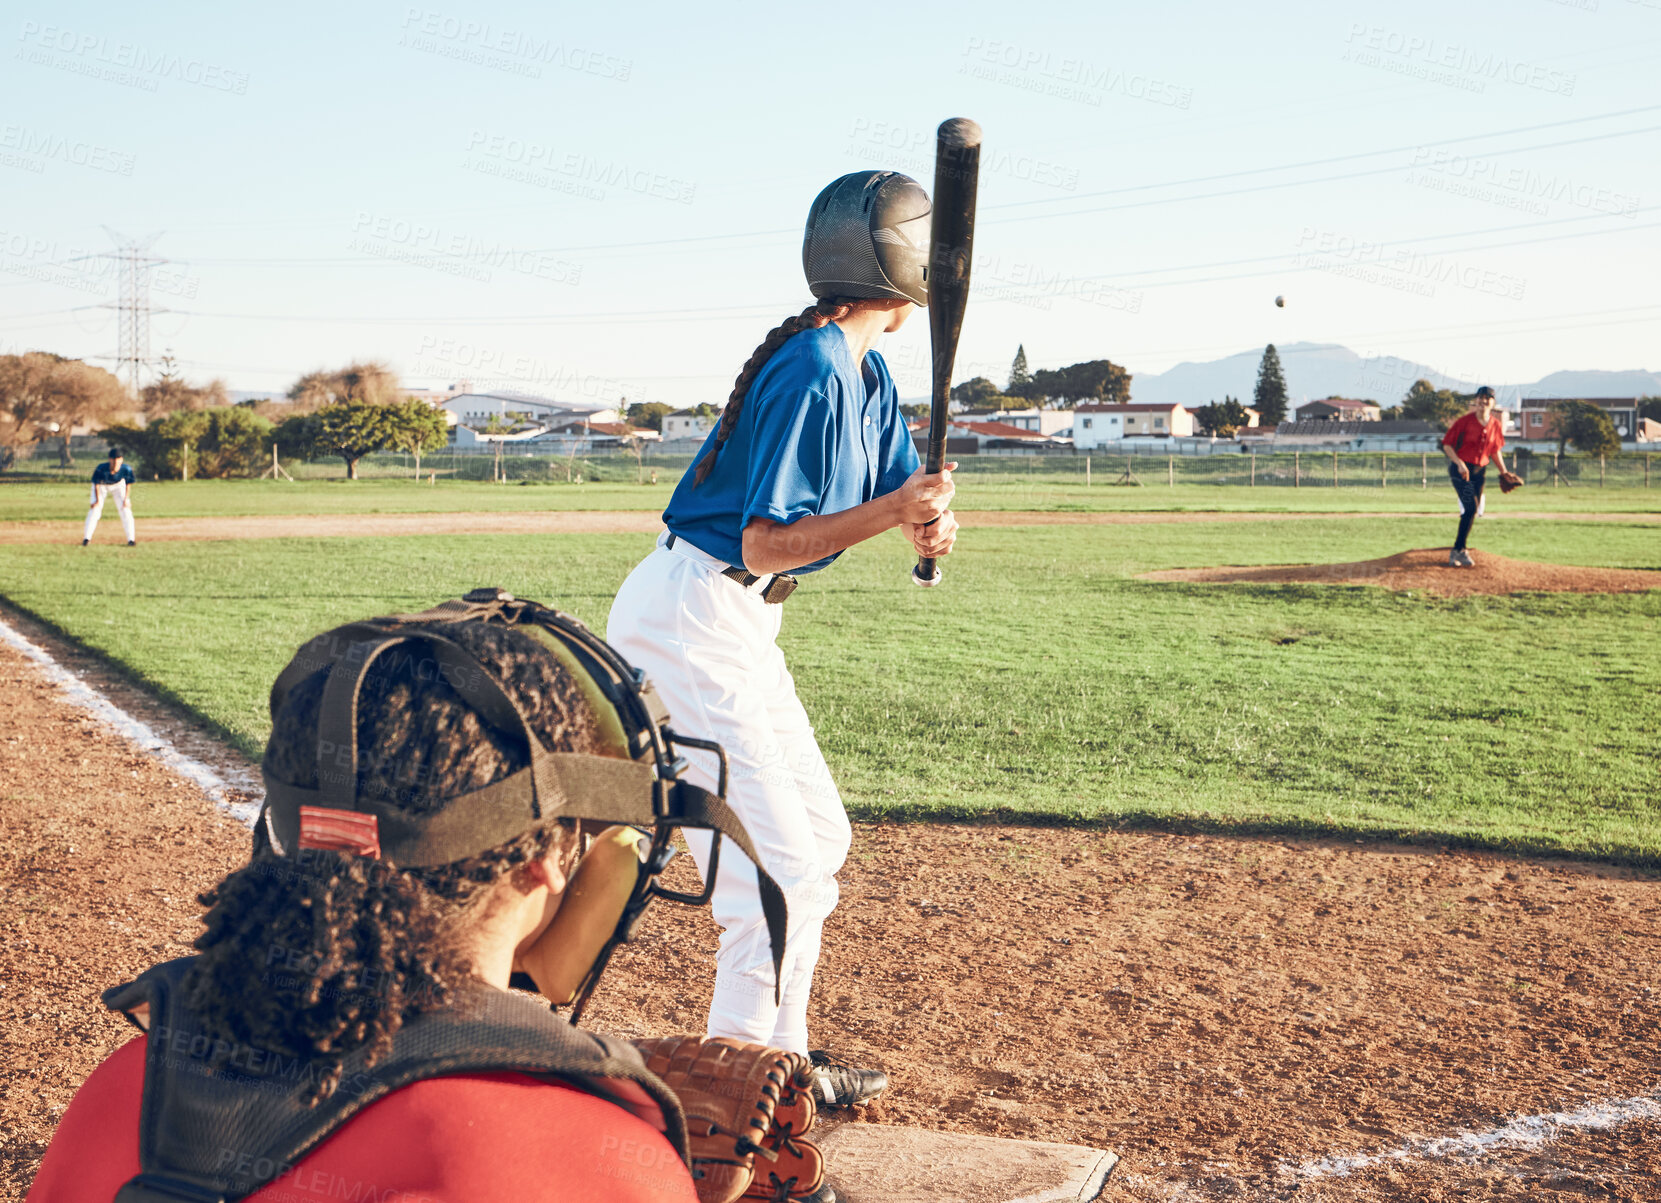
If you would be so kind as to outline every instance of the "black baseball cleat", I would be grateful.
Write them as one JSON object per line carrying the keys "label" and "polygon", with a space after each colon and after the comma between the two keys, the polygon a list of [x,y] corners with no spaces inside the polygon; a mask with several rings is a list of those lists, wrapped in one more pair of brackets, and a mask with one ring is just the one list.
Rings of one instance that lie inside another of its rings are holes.
{"label": "black baseball cleat", "polygon": [[89,543],[89,539],[83,539],[81,543],[82,547],[88,546]]}
{"label": "black baseball cleat", "polygon": [[809,1055],[812,1066],[810,1074],[812,1092],[817,1103],[826,1107],[844,1107],[871,1101],[887,1090],[888,1076],[882,1071],[853,1067],[841,1058],[826,1050],[811,1050]]}
{"label": "black baseball cleat", "polygon": [[136,546],[136,540],[128,540],[127,546],[131,547]]}

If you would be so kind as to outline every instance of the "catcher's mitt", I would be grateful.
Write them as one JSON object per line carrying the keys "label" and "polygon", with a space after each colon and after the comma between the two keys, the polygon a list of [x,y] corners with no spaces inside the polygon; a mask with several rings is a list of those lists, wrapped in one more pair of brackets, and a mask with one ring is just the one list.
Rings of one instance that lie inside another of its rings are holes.
{"label": "catcher's mitt", "polygon": [[1502,492],[1507,494],[1515,489],[1523,486],[1526,482],[1518,475],[1509,471],[1502,471],[1499,476]]}
{"label": "catcher's mitt", "polygon": [[816,1146],[802,1137],[814,1123],[815,1106],[811,1093],[797,1084],[811,1071],[808,1057],[751,1043],[692,1037],[671,1037],[635,1042],[650,1069],[678,1096],[684,1110],[696,1192],[701,1203],[733,1203],[741,1197],[785,1201],[811,1194],[823,1184],[823,1157]]}

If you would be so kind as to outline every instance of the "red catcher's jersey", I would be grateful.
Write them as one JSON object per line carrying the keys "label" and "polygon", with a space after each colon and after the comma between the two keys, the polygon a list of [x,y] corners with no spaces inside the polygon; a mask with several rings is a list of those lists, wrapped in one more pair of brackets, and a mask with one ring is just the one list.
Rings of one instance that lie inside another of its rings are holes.
{"label": "red catcher's jersey", "polygon": [[[431,1078],[400,1088],[359,1112],[288,1172],[248,1197],[249,1203],[339,1203],[343,1199],[365,1203],[504,1203],[518,1199],[570,1203],[697,1203],[690,1173],[665,1137],[640,1118],[607,1101],[568,1086],[511,1072]],[[146,1043],[142,1036],[127,1043],[94,1071],[67,1109],[28,1195],[28,1203],[110,1203],[121,1186],[140,1171],[138,1132]]]}

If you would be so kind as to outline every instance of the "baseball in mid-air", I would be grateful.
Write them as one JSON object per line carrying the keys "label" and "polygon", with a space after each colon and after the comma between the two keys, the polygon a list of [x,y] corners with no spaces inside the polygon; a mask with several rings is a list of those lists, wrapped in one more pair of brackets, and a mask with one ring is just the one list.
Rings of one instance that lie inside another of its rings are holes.
{"label": "baseball in mid-air", "polygon": [[1285,308],[1285,297],[1277,295],[1274,301],[1277,308]]}

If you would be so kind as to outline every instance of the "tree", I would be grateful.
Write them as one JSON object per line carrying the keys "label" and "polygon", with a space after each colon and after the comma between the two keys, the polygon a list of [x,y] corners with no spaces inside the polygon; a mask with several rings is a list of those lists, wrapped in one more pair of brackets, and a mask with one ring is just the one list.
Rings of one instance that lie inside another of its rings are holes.
{"label": "tree", "polygon": [[326,406],[338,402],[398,403],[403,397],[397,375],[379,361],[355,362],[335,371],[316,371],[303,375],[290,388],[287,394],[294,413],[316,412]]}
{"label": "tree", "polygon": [[504,418],[501,414],[492,414],[483,427],[483,433],[493,437],[493,446],[492,479],[493,483],[505,483],[505,473],[502,460],[503,452],[503,441],[501,436],[517,429],[517,422],[512,416]]}
{"label": "tree", "polygon": [[1061,396],[1069,402],[1086,402],[1129,403],[1131,375],[1122,367],[1105,358],[1077,363],[1062,369],[1063,385]]}
{"label": "tree", "polygon": [[918,420],[930,418],[932,410],[931,404],[924,402],[923,403],[903,404],[899,407],[902,415],[908,420]]}
{"label": "tree", "polygon": [[1131,376],[1124,368],[1104,358],[1072,364],[1060,369],[1040,369],[1034,372],[1022,395],[1036,402],[1052,401],[1125,403],[1129,401]]}
{"label": "tree", "polygon": [[398,378],[385,364],[371,362],[349,364],[338,373],[339,387],[343,399],[373,403],[387,404],[396,402],[403,393]]}
{"label": "tree", "polygon": [[1436,389],[1426,378],[1415,381],[1404,397],[1398,413],[1404,418],[1433,422],[1445,429],[1468,409],[1469,399],[1450,389]]}
{"label": "tree", "polygon": [[322,438],[321,421],[315,413],[302,413],[288,416],[275,426],[271,433],[271,441],[277,447],[279,456],[286,455],[291,459],[310,460],[329,452],[321,446]]}
{"label": "tree", "polygon": [[159,420],[152,424],[156,437],[165,443],[175,444],[178,448],[181,479],[188,481],[190,477],[190,462],[195,446],[208,432],[211,419],[207,412],[184,410]]}
{"label": "tree", "polygon": [[101,430],[100,436],[123,448],[141,475],[157,478],[221,478],[252,475],[267,461],[273,431],[270,422],[245,408],[230,406],[198,411],[183,411],[148,423],[144,428],[122,424]]}
{"label": "tree", "polygon": [[674,412],[673,407],[662,403],[634,403],[627,406],[624,412],[624,420],[634,427],[648,429],[662,433],[663,417]]}
{"label": "tree", "polygon": [[1068,387],[1064,370],[1038,369],[1026,386],[1022,396],[1027,399],[1041,405],[1050,399],[1064,396]]}
{"label": "tree", "polygon": [[73,467],[68,443],[76,426],[106,423],[130,405],[126,392],[116,377],[107,370],[48,352],[28,352],[21,355],[0,356],[0,449],[0,467],[14,459],[16,444],[33,445],[56,436],[59,440],[60,466]]}
{"label": "tree", "polygon": [[140,389],[140,406],[146,417],[155,418],[182,411],[195,411],[229,406],[229,396],[223,380],[216,379],[201,387],[192,386],[185,382],[178,372],[176,363],[170,352],[162,357],[158,380]]}
{"label": "tree", "polygon": [[1223,403],[1211,402],[1196,409],[1193,415],[1204,433],[1230,439],[1240,428],[1249,424],[1250,417],[1245,408],[1237,399],[1226,395]]}
{"label": "tree", "polygon": [[1566,444],[1572,442],[1576,448],[1587,455],[1602,456],[1615,456],[1621,452],[1620,440],[1612,421],[1602,408],[1583,400],[1559,400],[1552,402],[1548,408],[1551,418],[1551,427],[1558,440],[1560,456]]}
{"label": "tree", "polygon": [[1286,420],[1288,405],[1287,387],[1278,354],[1273,344],[1268,344],[1261,360],[1255,388],[1253,407],[1259,412],[1263,425],[1275,426]]}
{"label": "tree", "polygon": [[412,397],[396,405],[389,406],[391,422],[390,444],[398,449],[413,455],[416,478],[420,476],[421,454],[425,451],[437,450],[448,442],[449,430],[444,414],[428,402]]}
{"label": "tree", "polygon": [[58,364],[65,362],[63,357],[44,352],[29,352],[22,355],[0,355],[0,470],[10,468],[16,457],[18,445],[31,446],[49,437],[52,432],[52,373]]}
{"label": "tree", "polygon": [[395,406],[360,400],[340,400],[325,406],[316,412],[318,423],[318,445],[327,449],[326,454],[337,454],[345,461],[348,480],[357,480],[357,465],[364,456],[382,449],[392,441],[396,424]]}
{"label": "tree", "polygon": [[978,376],[952,387],[950,394],[952,400],[970,409],[993,408],[996,400],[1002,396],[995,384],[984,376]]}
{"label": "tree", "polygon": [[74,359],[59,365],[53,373],[53,407],[60,431],[60,467],[73,468],[73,461],[69,453],[70,436],[75,427],[101,424],[122,411],[130,409],[131,402],[125,389],[114,375],[106,370]]}
{"label": "tree", "polygon": [[290,388],[287,394],[292,410],[295,414],[313,413],[336,399],[334,373],[318,371],[302,375]]}
{"label": "tree", "polygon": [[620,443],[623,449],[633,455],[637,464],[637,484],[644,484],[643,460],[647,442],[641,436],[641,430],[631,426],[625,426],[625,432],[620,438]]}
{"label": "tree", "polygon": [[1024,344],[1020,344],[1011,365],[1009,380],[1005,392],[1009,395],[1019,397],[1024,395],[1023,390],[1030,384],[1032,379],[1024,349]]}
{"label": "tree", "polygon": [[[404,400],[396,374],[380,362],[363,360],[334,371],[316,371],[302,375],[288,391],[292,416],[279,426],[276,435],[279,444],[297,450],[304,445],[309,459],[318,454],[341,455],[347,466],[347,479],[357,479],[357,464],[364,456],[391,444],[401,423],[397,415]],[[318,423],[289,425],[296,418],[315,413]]]}
{"label": "tree", "polygon": [[268,420],[246,408],[234,406],[223,406],[207,410],[208,428],[197,444],[199,476],[214,478],[254,475],[268,464],[272,427]]}

